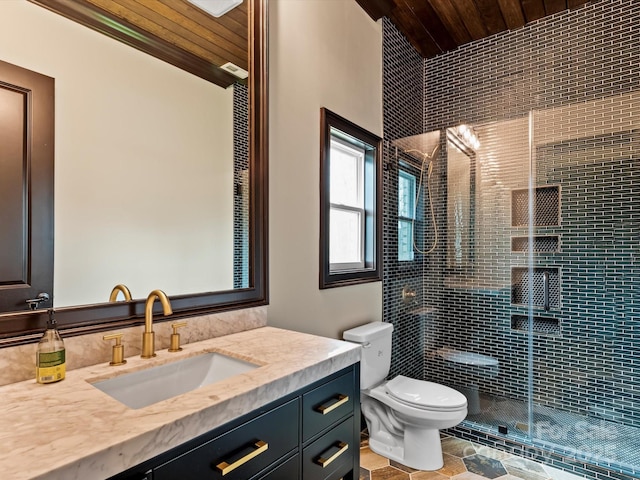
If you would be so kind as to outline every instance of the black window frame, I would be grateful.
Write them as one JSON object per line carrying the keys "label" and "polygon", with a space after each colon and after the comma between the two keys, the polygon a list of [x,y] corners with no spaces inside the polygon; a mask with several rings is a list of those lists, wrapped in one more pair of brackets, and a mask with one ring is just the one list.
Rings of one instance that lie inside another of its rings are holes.
{"label": "black window frame", "polygon": [[[319,288],[323,289],[382,281],[382,205],[383,191],[382,160],[382,138],[325,108],[321,108],[320,171],[320,195]],[[365,146],[365,267],[347,270],[331,271],[329,250],[330,232],[330,160],[332,129],[341,132],[340,138],[359,146]]]}

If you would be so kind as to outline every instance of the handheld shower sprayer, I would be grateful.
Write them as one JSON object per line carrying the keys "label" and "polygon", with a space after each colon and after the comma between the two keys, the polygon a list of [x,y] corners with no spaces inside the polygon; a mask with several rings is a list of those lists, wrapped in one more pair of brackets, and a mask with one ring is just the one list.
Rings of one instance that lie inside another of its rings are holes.
{"label": "handheld shower sprayer", "polygon": [[[438,232],[434,209],[430,182],[433,169],[433,161],[436,153],[439,148],[439,144],[438,143],[430,154],[416,149],[405,150],[405,153],[417,153],[421,155],[422,159],[419,182],[416,193],[416,198],[414,204],[413,221],[412,219],[413,245],[414,249],[419,253],[424,254],[429,254],[433,252],[437,246],[438,240]],[[425,166],[428,161],[427,172],[427,178],[426,182],[429,199],[430,212],[434,231],[434,238],[433,243],[428,250],[422,250],[416,245],[414,222],[415,224],[416,211],[419,201],[422,188]]]}

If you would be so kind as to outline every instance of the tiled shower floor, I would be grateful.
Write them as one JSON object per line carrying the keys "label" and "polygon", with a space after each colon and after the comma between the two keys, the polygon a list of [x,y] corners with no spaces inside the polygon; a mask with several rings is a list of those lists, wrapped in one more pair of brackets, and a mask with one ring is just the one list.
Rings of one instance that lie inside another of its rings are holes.
{"label": "tiled shower floor", "polygon": [[[591,463],[598,459],[617,464],[631,471],[640,472],[640,428],[626,425],[596,417],[580,415],[535,404],[533,434],[535,439],[560,446],[566,453],[575,453],[582,459]],[[466,419],[485,427],[494,427],[497,432],[497,426],[506,425],[511,433],[527,434],[528,414],[527,404],[521,401],[499,397],[481,396],[482,413],[475,415],[469,415]]]}
{"label": "tiled shower floor", "polygon": [[420,471],[412,469],[374,453],[369,449],[367,439],[364,435],[360,451],[361,459],[360,480],[485,480],[489,479],[506,480],[576,480],[583,478],[517,456],[453,437],[443,436],[442,443],[444,466],[438,471]]}

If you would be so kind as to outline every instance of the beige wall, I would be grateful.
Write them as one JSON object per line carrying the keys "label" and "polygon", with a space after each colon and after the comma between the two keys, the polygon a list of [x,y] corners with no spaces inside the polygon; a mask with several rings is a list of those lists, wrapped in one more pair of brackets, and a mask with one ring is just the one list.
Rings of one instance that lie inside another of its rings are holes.
{"label": "beige wall", "polygon": [[268,323],[274,326],[339,338],[346,328],[382,318],[382,282],[323,290],[318,289],[319,261],[319,113],[321,107],[325,107],[382,137],[382,36],[381,25],[372,21],[354,0],[270,0],[269,66],[270,102],[270,299]]}
{"label": "beige wall", "polygon": [[144,297],[154,288],[164,289],[168,295],[232,288],[232,90],[221,88],[24,0],[1,0],[0,5],[0,60],[55,78],[55,306],[105,302],[114,284],[127,283],[136,299]]}

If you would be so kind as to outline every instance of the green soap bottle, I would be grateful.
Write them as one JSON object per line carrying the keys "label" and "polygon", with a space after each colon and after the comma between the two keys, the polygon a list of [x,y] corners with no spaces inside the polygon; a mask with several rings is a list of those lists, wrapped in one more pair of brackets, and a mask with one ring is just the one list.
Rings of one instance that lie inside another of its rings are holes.
{"label": "green soap bottle", "polygon": [[57,329],[54,309],[48,309],[49,319],[47,323],[47,328],[39,342],[37,347],[36,358],[36,381],[43,384],[56,382],[64,379],[66,371],[66,359],[64,343]]}

